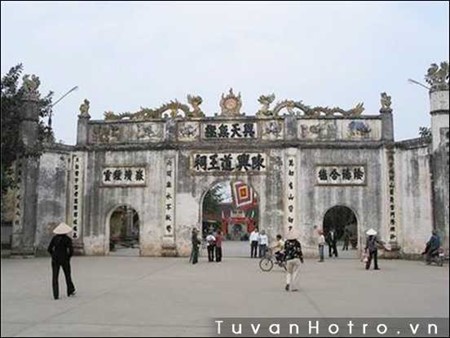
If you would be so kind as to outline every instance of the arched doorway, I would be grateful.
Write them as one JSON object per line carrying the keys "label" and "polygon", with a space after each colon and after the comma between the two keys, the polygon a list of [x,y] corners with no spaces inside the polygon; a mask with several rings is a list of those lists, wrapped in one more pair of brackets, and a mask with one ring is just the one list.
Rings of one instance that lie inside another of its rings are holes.
{"label": "arched doorway", "polygon": [[[348,258],[358,258],[358,222],[355,213],[349,208],[345,206],[335,206],[329,209],[328,209],[324,216],[323,225],[324,234],[326,238],[331,229],[334,229],[338,240],[336,246],[338,251],[339,257]],[[343,250],[347,246],[349,250]],[[329,254],[326,251],[326,256]]]}
{"label": "arched doorway", "polygon": [[250,232],[257,226],[259,218],[258,198],[255,191],[251,186],[240,180],[228,180],[214,183],[204,195],[202,206],[202,237],[205,238],[209,232],[215,232],[220,228],[226,242],[226,247],[224,255],[238,257],[249,256],[249,246],[248,241]]}
{"label": "arched doorway", "polygon": [[112,213],[110,217],[110,244],[109,249],[110,255],[127,256],[139,256],[139,217],[137,212],[132,208],[124,205],[116,208]]}

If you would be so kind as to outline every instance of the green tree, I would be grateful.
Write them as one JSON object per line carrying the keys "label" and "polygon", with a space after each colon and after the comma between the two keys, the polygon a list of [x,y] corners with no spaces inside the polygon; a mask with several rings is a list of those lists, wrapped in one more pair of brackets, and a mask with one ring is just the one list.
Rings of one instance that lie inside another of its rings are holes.
{"label": "green tree", "polygon": [[8,189],[16,184],[12,174],[12,168],[14,161],[18,158],[26,156],[40,156],[43,149],[43,145],[45,140],[53,139],[53,133],[46,123],[44,118],[51,114],[53,92],[49,92],[45,97],[38,99],[39,118],[38,127],[38,141],[36,146],[32,149],[27,149],[23,144],[20,133],[20,126],[23,119],[23,104],[24,94],[23,81],[19,81],[23,70],[22,64],[18,64],[10,69],[1,79],[1,185],[2,197]]}
{"label": "green tree", "polygon": [[219,184],[211,188],[207,193],[204,199],[203,204],[203,212],[206,214],[212,214],[219,213],[220,211],[220,202],[224,199],[222,191],[223,187]]}

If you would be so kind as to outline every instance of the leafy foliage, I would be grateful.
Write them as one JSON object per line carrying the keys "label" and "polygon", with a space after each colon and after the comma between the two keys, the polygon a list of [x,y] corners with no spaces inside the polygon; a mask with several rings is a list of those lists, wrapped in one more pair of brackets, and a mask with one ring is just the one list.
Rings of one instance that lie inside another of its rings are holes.
{"label": "leafy foliage", "polygon": [[213,214],[220,213],[220,203],[224,198],[222,190],[222,186],[219,184],[211,188],[207,193],[204,199],[203,206],[203,212],[207,214]]}
{"label": "leafy foliage", "polygon": [[10,69],[1,79],[1,163],[1,181],[2,197],[9,187],[14,187],[14,180],[12,176],[12,165],[17,158],[28,156],[40,156],[43,149],[43,143],[47,140],[53,140],[53,133],[43,119],[51,114],[53,93],[49,92],[44,98],[39,98],[37,102],[39,111],[38,134],[38,139],[34,148],[26,148],[22,140],[20,130],[20,126],[23,119],[23,102],[25,92],[23,86],[23,82],[19,83],[23,68],[22,64],[18,64]]}

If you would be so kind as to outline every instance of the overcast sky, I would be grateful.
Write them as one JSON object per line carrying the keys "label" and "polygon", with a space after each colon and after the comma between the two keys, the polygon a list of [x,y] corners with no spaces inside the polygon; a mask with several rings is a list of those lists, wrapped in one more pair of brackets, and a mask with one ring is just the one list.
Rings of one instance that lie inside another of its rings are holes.
{"label": "overcast sky", "polygon": [[419,126],[430,126],[428,91],[424,88],[408,83],[408,77],[424,83],[424,76],[430,64],[449,60],[449,2],[428,1],[424,2],[231,2],[1,2],[1,68],[2,76],[15,64],[24,63],[24,74],[35,74],[40,77],[42,94],[54,90],[54,102],[75,85],[80,88],[69,94],[54,107],[53,125],[57,139],[75,145],[77,117],[80,105],[85,98],[89,99],[91,119],[102,119],[104,111],[135,112],[141,107],[156,108],[174,98],[187,104],[187,94],[200,95],[203,99],[202,109],[209,116],[219,111],[220,96],[231,88],[242,95],[242,111],[253,116],[259,108],[257,100],[260,95],[274,93],[277,101],[286,99],[299,100],[310,106],[337,106],[348,110],[363,101],[366,114],[378,114],[380,93],[385,91],[391,96],[394,118],[395,140],[417,138]]}

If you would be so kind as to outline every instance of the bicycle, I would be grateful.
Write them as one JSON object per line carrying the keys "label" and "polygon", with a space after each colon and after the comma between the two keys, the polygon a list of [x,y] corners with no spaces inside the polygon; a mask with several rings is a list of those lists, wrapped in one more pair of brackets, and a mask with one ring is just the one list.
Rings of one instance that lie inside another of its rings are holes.
{"label": "bicycle", "polygon": [[271,271],[273,267],[275,264],[282,268],[286,271],[286,262],[284,259],[284,255],[281,256],[281,258],[278,258],[273,254],[271,249],[268,249],[266,254],[264,257],[260,259],[259,266],[261,270],[267,272]]}

